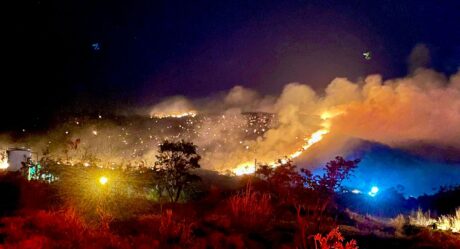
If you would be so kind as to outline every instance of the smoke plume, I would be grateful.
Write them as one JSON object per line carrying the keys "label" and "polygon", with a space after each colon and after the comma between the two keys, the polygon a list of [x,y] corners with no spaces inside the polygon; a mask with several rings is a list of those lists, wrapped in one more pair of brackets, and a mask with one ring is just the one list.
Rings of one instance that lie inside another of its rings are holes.
{"label": "smoke plume", "polygon": [[[165,139],[174,140],[185,139],[197,144],[203,157],[202,167],[221,171],[230,170],[241,164],[253,164],[255,160],[268,163],[300,151],[295,160],[303,166],[315,165],[337,155],[347,156],[362,141],[371,141],[397,148],[416,143],[422,143],[460,148],[460,72],[449,77],[432,70],[419,68],[407,77],[384,80],[380,75],[371,75],[356,83],[342,77],[334,79],[321,95],[306,84],[296,83],[287,84],[278,96],[267,96],[239,85],[226,92],[199,99],[188,99],[182,96],[169,98],[154,106],[143,116],[135,115],[109,119],[104,117],[91,119],[76,118],[55,127],[46,134],[25,136],[11,143],[17,145],[25,145],[40,153],[44,152],[55,157],[87,161],[95,158],[106,165],[152,165],[158,144]],[[248,121],[248,112],[273,114],[273,119],[263,126],[251,126]],[[308,148],[300,150],[317,131],[321,133]]]}

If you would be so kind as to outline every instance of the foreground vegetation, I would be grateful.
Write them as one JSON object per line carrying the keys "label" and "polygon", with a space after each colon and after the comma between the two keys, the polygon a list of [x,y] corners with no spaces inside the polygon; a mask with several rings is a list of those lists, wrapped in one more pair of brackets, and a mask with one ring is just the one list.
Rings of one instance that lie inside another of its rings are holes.
{"label": "foreground vegetation", "polygon": [[[322,175],[315,175],[307,169],[298,169],[289,161],[285,161],[275,168],[259,164],[254,175],[240,177],[221,175],[214,172],[199,169],[199,157],[193,144],[181,141],[177,143],[164,142],[160,147],[154,167],[134,170],[119,168],[102,168],[80,164],[69,165],[48,156],[42,160],[43,169],[40,174],[51,175],[57,180],[50,182],[40,175],[30,182],[20,173],[3,173],[0,177],[0,190],[5,193],[1,205],[0,248],[304,248],[365,248],[457,248],[460,243],[455,230],[443,231],[433,229],[433,223],[416,224],[416,217],[432,218],[421,211],[410,216],[401,215],[392,219],[384,219],[351,211],[341,200],[345,191],[341,184],[358,165],[359,160],[348,160],[338,157],[326,164]],[[456,224],[454,216],[439,216],[435,224]]]}

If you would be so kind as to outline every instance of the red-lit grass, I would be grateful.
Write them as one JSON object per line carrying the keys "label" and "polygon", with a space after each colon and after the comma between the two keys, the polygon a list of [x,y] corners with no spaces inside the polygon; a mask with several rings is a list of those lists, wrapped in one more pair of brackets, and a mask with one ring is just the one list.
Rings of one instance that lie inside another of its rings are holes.
{"label": "red-lit grass", "polygon": [[336,228],[332,230],[325,236],[324,236],[320,234],[316,234],[314,237],[315,245],[315,249],[319,249],[317,248],[324,249],[359,249],[355,240],[352,240],[348,242],[345,242],[343,237],[338,228]]}
{"label": "red-lit grass", "polygon": [[60,211],[40,211],[28,212],[19,216],[3,218],[1,221],[3,225],[1,233],[6,235],[4,243],[4,248],[32,248],[36,249],[43,248],[118,248],[122,249],[127,248],[131,248],[128,239],[113,234],[108,231],[90,227],[85,224],[81,218],[77,216],[73,210],[64,210]]}
{"label": "red-lit grass", "polygon": [[266,193],[258,193],[253,190],[250,184],[248,184],[245,190],[229,198],[229,204],[232,216],[234,220],[241,224],[243,223],[248,226],[255,226],[269,223],[272,213],[272,207],[270,201],[270,195]]}

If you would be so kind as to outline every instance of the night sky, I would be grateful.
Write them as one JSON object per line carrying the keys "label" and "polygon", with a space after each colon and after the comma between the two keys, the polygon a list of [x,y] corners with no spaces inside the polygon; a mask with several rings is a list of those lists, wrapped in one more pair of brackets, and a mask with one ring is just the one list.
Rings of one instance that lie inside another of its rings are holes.
{"label": "night sky", "polygon": [[[4,118],[9,121],[1,124],[1,129],[16,129],[32,122],[38,127],[45,126],[52,117],[71,113],[102,112],[124,107],[149,105],[169,95],[184,95],[190,97],[203,97],[215,92],[226,90],[237,84],[253,88],[267,94],[278,92],[287,83],[296,81],[309,84],[316,89],[321,89],[335,77],[347,77],[353,80],[371,73],[379,73],[387,78],[407,75],[407,58],[414,46],[423,43],[430,49],[432,67],[447,74],[455,73],[460,64],[460,1],[366,1],[362,0],[332,1],[160,1],[142,0],[136,1],[38,0],[33,1],[11,1],[2,8],[8,15],[2,38],[8,43],[3,48],[2,98],[0,98]],[[361,54],[371,50],[372,60],[365,60]]]}

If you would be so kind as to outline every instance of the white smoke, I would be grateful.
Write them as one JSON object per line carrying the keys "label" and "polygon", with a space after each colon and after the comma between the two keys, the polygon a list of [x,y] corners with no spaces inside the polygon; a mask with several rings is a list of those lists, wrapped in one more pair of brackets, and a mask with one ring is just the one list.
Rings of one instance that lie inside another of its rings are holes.
{"label": "white smoke", "polygon": [[[306,84],[296,83],[287,84],[278,96],[269,96],[241,86],[236,86],[226,92],[199,99],[191,99],[181,96],[168,98],[150,108],[144,120],[134,117],[123,117],[124,121],[104,120],[82,120],[59,125],[46,134],[26,136],[22,140],[14,141],[4,140],[10,145],[19,144],[31,147],[36,151],[47,151],[59,157],[70,157],[88,161],[88,155],[93,155],[101,162],[108,164],[152,164],[157,145],[164,139],[176,140],[183,139],[192,141],[199,146],[203,159],[202,163],[205,168],[222,170],[231,169],[244,162],[271,162],[298,151],[315,131],[328,128],[322,140],[310,147],[297,159],[297,163],[305,163],[314,164],[331,158],[337,155],[347,155],[361,140],[372,141],[395,147],[403,147],[409,143],[420,142],[460,148],[460,72],[449,77],[432,70],[420,68],[427,65],[429,61],[429,54],[423,44],[414,49],[409,60],[413,70],[408,77],[384,80],[380,75],[371,75],[358,82],[353,82],[345,78],[335,78],[325,89],[324,94],[318,93]],[[247,134],[257,134],[247,130],[247,119],[246,112],[266,112],[275,114],[277,121],[275,125],[261,135],[248,137]],[[189,116],[178,119],[183,121],[149,119],[148,116],[165,117],[181,117],[185,113],[197,114],[196,119]],[[327,128],[323,117],[325,113],[330,114]],[[81,142],[77,145],[78,149],[72,149],[72,145],[78,138]]]}

